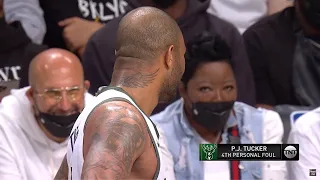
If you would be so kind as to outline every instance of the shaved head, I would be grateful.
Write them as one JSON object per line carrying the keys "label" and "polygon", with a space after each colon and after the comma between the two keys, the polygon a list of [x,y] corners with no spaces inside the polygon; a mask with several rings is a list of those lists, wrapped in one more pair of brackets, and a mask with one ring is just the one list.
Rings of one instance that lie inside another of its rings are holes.
{"label": "shaved head", "polygon": [[117,33],[116,48],[116,59],[112,78],[111,85],[133,88],[150,88],[155,90],[158,95],[158,102],[167,102],[176,96],[176,88],[178,85],[184,72],[185,62],[184,56],[185,52],[185,45],[182,33],[175,20],[163,11],[153,7],[142,7],[132,10],[121,19]]}
{"label": "shaved head", "polygon": [[170,45],[174,45],[178,50],[181,37],[182,39],[182,34],[179,27],[175,21],[171,17],[161,10],[156,8],[150,7],[142,7],[131,11],[127,15],[123,17],[120,23],[117,35],[116,48],[116,57],[130,57],[144,60],[148,60],[152,61],[154,59],[162,53],[166,51]]}
{"label": "shaved head", "polygon": [[42,83],[48,82],[52,79],[57,79],[54,81],[62,81],[66,78],[79,78],[79,75],[83,82],[83,69],[80,61],[77,56],[70,52],[62,49],[53,48],[48,50],[44,51],[36,56],[31,62],[29,68],[29,83],[32,87],[36,87],[38,85],[42,85]]}

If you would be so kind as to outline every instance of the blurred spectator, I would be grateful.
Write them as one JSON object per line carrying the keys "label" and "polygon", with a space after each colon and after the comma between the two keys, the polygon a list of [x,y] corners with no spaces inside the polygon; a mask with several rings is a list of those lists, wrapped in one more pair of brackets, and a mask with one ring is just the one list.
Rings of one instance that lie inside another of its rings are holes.
{"label": "blurred spectator", "polygon": [[97,30],[103,26],[103,24],[119,16],[124,13],[127,3],[125,0],[51,0],[24,0],[20,1],[14,0],[5,0],[5,10],[8,14],[7,21],[20,21],[28,34],[33,40],[35,42],[39,43],[43,42],[51,47],[66,48],[81,55],[90,36]]}
{"label": "blurred spectator", "polygon": [[261,18],[266,15],[270,15],[280,11],[289,6],[292,5],[292,0],[243,0],[239,1],[231,0],[211,0],[211,3],[208,12],[230,22],[237,27],[241,34],[249,27]]}
{"label": "blurred spectator", "polygon": [[15,180],[19,179],[32,180],[52,180],[60,165],[67,149],[67,139],[75,121],[84,107],[84,103],[94,98],[89,94],[85,92],[89,86],[89,82],[83,80],[83,71],[79,59],[74,55],[64,50],[55,49],[51,49],[41,53],[34,58],[30,65],[29,77],[31,86],[16,90],[12,90],[12,94],[4,98],[0,106],[0,180]]}
{"label": "blurred spectator", "polygon": [[214,38],[204,33],[194,41],[187,45],[186,63],[186,67],[179,90],[180,94],[183,97],[170,105],[162,112],[150,117],[157,126],[163,130],[167,140],[169,150],[173,157],[175,173],[176,179],[194,179],[198,180],[209,179],[240,179],[235,176],[239,171],[241,174],[241,179],[246,180],[260,179],[271,180],[285,179],[286,175],[286,171],[285,162],[274,162],[244,161],[238,162],[237,169],[230,168],[230,161],[203,162],[199,160],[199,144],[217,143],[244,144],[281,143],[283,131],[281,120],[277,113],[269,110],[261,109],[256,109],[243,103],[236,102],[237,96],[237,87],[230,60],[231,55],[228,47],[224,41],[218,37]]}
{"label": "blurred spectator", "polygon": [[274,105],[284,104],[310,106],[316,106],[320,105],[320,87],[318,79],[320,78],[317,61],[320,56],[319,46],[317,42],[320,36],[320,24],[317,20],[320,12],[320,5],[319,1],[313,0],[295,0],[295,7],[291,7],[287,8],[281,12],[262,20],[251,27],[244,33],[244,37],[254,74],[257,94],[257,103],[261,105],[276,106]]}
{"label": "blurred spectator", "polygon": [[[176,19],[183,33],[185,41],[187,42],[197,34],[206,30],[213,34],[220,34],[230,47],[233,55],[231,59],[238,84],[239,101],[247,103],[251,105],[255,105],[255,95],[252,74],[241,36],[235,27],[227,22],[207,13],[206,11],[210,3],[210,0],[208,0],[201,2],[197,0],[174,0],[170,1],[150,0],[130,0],[128,6],[132,9],[142,6],[154,6],[162,9],[175,19]],[[88,42],[83,61],[85,72],[85,77],[91,82],[90,93],[94,94],[100,86],[109,85],[113,71],[113,69],[115,58],[115,47],[116,31],[121,18],[117,18],[109,23],[104,27],[92,36],[89,42]],[[161,111],[166,105],[159,105],[154,111],[154,113]]]}
{"label": "blurred spectator", "polygon": [[256,88],[257,102],[257,106],[274,109],[281,115],[285,129],[285,136],[286,138],[290,130],[290,114],[295,111],[313,109],[320,106],[320,86],[319,81],[320,75],[319,64],[320,50],[319,52],[320,23],[319,19],[320,7],[320,1],[316,0],[296,0],[293,7],[289,7],[278,13],[263,19],[252,26],[244,33],[244,39],[254,75]]}
{"label": "blurred spectator", "polygon": [[21,0],[23,1],[15,0],[3,0],[4,2],[4,9],[6,16],[6,21],[10,23],[17,21],[18,21],[22,24],[23,28],[28,36],[34,43],[41,44],[43,40],[46,30],[45,21],[43,17],[43,12],[39,4],[39,0]]}
{"label": "blurred spectator", "polygon": [[0,68],[0,101],[4,96],[9,94],[11,89],[19,87],[19,82],[22,86],[27,84],[28,78],[28,68],[29,64],[33,57],[42,51],[47,47],[34,44],[30,41],[23,28],[19,22],[13,22],[10,24],[6,23],[3,10],[3,0],[0,0],[0,61],[1,59]]}
{"label": "blurred spectator", "polygon": [[[289,137],[288,142],[289,143],[299,144],[299,161],[287,161],[289,180],[319,179],[320,161],[320,136],[319,132],[320,126],[320,108],[318,108],[306,114],[301,116],[296,122],[291,132]],[[312,169],[318,171],[315,177],[310,176],[310,171]]]}

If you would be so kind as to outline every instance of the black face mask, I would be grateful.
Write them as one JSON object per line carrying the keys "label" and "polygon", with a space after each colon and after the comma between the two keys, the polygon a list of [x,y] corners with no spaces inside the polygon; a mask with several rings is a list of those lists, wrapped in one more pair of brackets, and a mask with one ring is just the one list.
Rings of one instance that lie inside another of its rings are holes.
{"label": "black face mask", "polygon": [[175,4],[178,0],[151,0],[154,2],[155,6],[161,9],[166,9]]}
{"label": "black face mask", "polygon": [[318,29],[320,29],[320,4],[319,0],[298,0],[301,12],[304,16],[307,22],[312,26]]}
{"label": "black face mask", "polygon": [[53,136],[61,138],[65,138],[68,137],[72,129],[75,122],[80,114],[81,113],[76,113],[71,115],[65,116],[59,116],[46,113],[40,113],[40,121],[44,126]]}
{"label": "black face mask", "polygon": [[234,100],[230,102],[217,102],[211,103],[203,102],[193,103],[192,106],[193,119],[200,125],[206,128],[211,131],[217,132],[218,131],[223,131],[225,127],[234,104]]}

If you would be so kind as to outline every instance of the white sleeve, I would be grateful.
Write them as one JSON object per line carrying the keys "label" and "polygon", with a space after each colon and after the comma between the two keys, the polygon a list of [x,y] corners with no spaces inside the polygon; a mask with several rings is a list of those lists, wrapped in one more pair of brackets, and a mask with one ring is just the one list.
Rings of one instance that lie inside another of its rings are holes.
{"label": "white sleeve", "polygon": [[[160,136],[159,141],[160,146],[159,148],[161,155],[161,165],[160,169],[161,179],[167,178],[165,179],[169,180],[175,180],[174,165],[174,163],[172,155],[169,150],[167,146],[167,142],[164,133],[159,126],[157,128]],[[165,178],[162,178],[163,177]]]}
{"label": "white sleeve", "polygon": [[[295,124],[291,132],[290,131],[288,142],[295,144],[299,144],[299,161],[287,161],[289,178],[291,180],[317,179],[319,179],[320,163],[320,138],[319,133],[320,125],[310,125],[310,127],[305,127],[299,123],[302,121],[312,121],[316,118],[320,118],[315,116],[318,114],[306,114],[307,116],[303,115]],[[317,169],[317,176],[311,177],[309,174],[310,169]]]}
{"label": "white sleeve", "polygon": [[283,124],[279,114],[277,112],[269,110],[263,109],[264,122],[263,123],[263,142],[266,144],[281,144],[284,132]]}
{"label": "white sleeve", "polygon": [[[21,180],[22,178],[19,172],[20,172],[18,168],[17,161],[18,161],[14,156],[13,151],[10,146],[8,141],[7,136],[4,132],[3,127],[0,126],[0,179],[3,180]],[[1,122],[1,118],[0,120]]]}
{"label": "white sleeve", "polygon": [[46,26],[45,21],[43,16],[43,12],[40,6],[39,1],[40,0],[4,0],[4,10],[6,21],[10,23],[15,21],[19,21],[22,25],[24,29],[24,30],[28,36],[34,43],[38,44],[42,44],[42,42],[46,32]]}
{"label": "white sleeve", "polygon": [[[283,124],[281,119],[278,113],[274,111],[263,109],[259,109],[264,112],[263,113],[264,118],[263,129],[263,140],[264,144],[282,144],[283,132],[284,134]],[[275,179],[276,180],[280,179],[283,180],[287,179],[287,175],[286,162],[284,161],[263,161],[263,180]]]}

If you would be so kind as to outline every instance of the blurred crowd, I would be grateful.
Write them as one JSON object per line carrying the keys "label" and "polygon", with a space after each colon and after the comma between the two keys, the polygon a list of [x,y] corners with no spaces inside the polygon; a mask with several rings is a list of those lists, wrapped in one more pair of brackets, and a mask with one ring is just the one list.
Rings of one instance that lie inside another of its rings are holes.
{"label": "blurred crowd", "polygon": [[0,0],[0,173],[0,180],[24,179],[29,180],[52,180],[57,172],[66,152],[69,134],[77,117],[87,103],[94,100],[94,96],[100,86],[109,86],[116,57],[115,52],[117,28],[122,17],[131,10],[145,5],[160,8],[176,20],[183,34],[187,49],[185,73],[177,90],[176,100],[169,104],[159,104],[150,118],[161,130],[171,155],[175,179],[187,180],[232,179],[234,170],[229,168],[228,162],[199,162],[199,143],[207,143],[228,142],[219,133],[229,132],[236,126],[238,141],[233,143],[251,144],[288,143],[300,144],[300,160],[292,162],[240,162],[241,179],[261,179],[265,180],[292,179],[298,180],[317,178],[308,175],[311,168],[320,170],[320,111],[320,51],[320,1],[316,0],[67,0]]}

